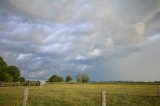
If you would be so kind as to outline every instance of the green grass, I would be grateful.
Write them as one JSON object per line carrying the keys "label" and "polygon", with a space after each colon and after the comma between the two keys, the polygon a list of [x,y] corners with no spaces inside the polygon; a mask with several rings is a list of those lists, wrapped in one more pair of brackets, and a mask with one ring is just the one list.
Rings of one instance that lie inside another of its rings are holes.
{"label": "green grass", "polygon": [[[127,84],[48,84],[47,86],[43,86],[41,87],[37,86],[33,86],[29,88],[29,93],[28,97],[27,106],[100,106],[100,96],[101,98],[100,91],[105,90],[107,94],[106,97],[107,104],[110,106],[160,106],[160,97],[156,96],[158,95],[157,90],[157,85],[145,85],[131,84],[133,85]],[[0,106],[22,106],[22,100],[25,87],[0,87]]]}
{"label": "green grass", "polygon": [[24,87],[0,87],[0,106],[22,106],[22,101],[24,89]]}

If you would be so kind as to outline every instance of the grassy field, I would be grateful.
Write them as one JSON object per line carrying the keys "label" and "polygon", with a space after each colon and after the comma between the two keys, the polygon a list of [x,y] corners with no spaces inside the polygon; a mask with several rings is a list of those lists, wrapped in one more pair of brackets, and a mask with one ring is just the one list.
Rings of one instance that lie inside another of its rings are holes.
{"label": "grassy field", "polygon": [[[128,84],[49,84],[46,86],[41,86],[43,87],[35,86],[29,87],[29,93],[28,97],[27,106],[100,106],[100,99],[101,95],[100,95],[102,90],[105,90],[107,94],[106,99],[107,105],[110,106],[160,106],[160,97],[158,97],[157,86],[158,85],[148,85]],[[22,100],[25,87],[21,86],[17,86],[19,87],[0,87],[0,106],[22,106]],[[159,88],[160,90],[160,86],[159,84]]]}

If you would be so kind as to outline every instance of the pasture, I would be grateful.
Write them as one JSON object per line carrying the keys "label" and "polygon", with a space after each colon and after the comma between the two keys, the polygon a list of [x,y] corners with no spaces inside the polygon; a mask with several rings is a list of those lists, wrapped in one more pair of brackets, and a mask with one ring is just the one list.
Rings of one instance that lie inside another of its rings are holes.
{"label": "pasture", "polygon": [[[156,85],[138,84],[66,84],[62,83],[64,84],[48,84],[45,86],[30,86],[29,88],[29,92],[28,97],[27,106],[100,106],[101,96],[101,90],[106,91],[106,101],[108,106],[160,106],[160,99],[159,92],[160,86]],[[25,86],[18,86],[14,87],[0,87],[0,106],[22,106],[23,97]]]}

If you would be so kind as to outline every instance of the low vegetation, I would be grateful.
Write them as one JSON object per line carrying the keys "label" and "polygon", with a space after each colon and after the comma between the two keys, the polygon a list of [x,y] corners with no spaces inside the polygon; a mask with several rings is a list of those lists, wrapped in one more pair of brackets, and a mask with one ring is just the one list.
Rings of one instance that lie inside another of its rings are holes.
{"label": "low vegetation", "polygon": [[[39,86],[33,86],[29,87],[29,94],[27,104],[27,106],[100,106],[100,100],[101,96],[100,94],[102,90],[105,90],[107,94],[106,99],[107,104],[110,106],[160,106],[160,96],[159,98],[157,89],[158,85],[137,84],[85,84],[81,83],[77,84],[77,83],[73,84],[65,83],[67,84],[57,83],[55,84],[48,84],[45,86],[37,87]],[[21,86],[17,87],[0,87],[0,102],[1,106],[21,106],[22,104],[22,100],[25,87]]]}

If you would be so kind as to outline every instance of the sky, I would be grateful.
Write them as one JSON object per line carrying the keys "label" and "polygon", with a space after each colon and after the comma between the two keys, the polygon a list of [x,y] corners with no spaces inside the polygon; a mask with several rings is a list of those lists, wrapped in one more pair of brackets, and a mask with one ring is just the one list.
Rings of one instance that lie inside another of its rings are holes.
{"label": "sky", "polygon": [[47,80],[52,74],[58,74],[63,76],[70,75],[74,77],[79,73],[88,73],[92,81],[159,81],[160,79],[160,0],[0,0],[0,55],[6,60],[9,65],[17,65],[21,71],[21,75],[28,79]]}

